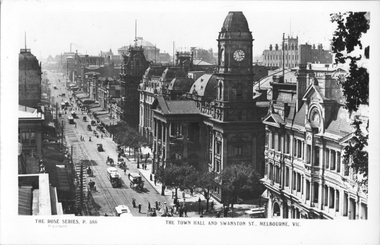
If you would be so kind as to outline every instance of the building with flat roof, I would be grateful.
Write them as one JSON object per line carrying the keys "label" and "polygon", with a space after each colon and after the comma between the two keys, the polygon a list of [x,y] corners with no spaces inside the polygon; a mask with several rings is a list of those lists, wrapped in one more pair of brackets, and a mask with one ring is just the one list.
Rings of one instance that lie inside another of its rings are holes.
{"label": "building with flat roof", "polygon": [[41,64],[33,54],[32,54],[30,49],[25,48],[20,50],[19,57],[19,104],[30,107],[37,108],[39,103],[41,102],[42,93],[41,82],[42,76]]}
{"label": "building with flat roof", "polygon": [[319,43],[317,46],[308,44],[298,44],[298,36],[295,38],[289,36],[283,40],[283,41],[280,45],[276,44],[273,46],[271,43],[268,50],[264,50],[262,55],[263,57],[263,65],[268,67],[291,68],[299,66],[300,64],[313,63],[324,63],[331,64],[333,60],[332,59],[332,55],[329,50],[324,50],[323,45]]}
{"label": "building with flat roof", "polygon": [[21,215],[46,216],[55,215],[63,215],[63,211],[62,204],[58,202],[57,191],[55,187],[50,186],[49,179],[49,174],[43,173],[45,174],[34,174],[18,175],[19,189],[18,214]]}
{"label": "building with flat roof", "polygon": [[18,134],[19,142],[22,146],[22,153],[27,155],[31,155],[36,154],[41,158],[42,152],[42,144],[43,124],[45,119],[43,113],[34,108],[19,105],[19,130]]}

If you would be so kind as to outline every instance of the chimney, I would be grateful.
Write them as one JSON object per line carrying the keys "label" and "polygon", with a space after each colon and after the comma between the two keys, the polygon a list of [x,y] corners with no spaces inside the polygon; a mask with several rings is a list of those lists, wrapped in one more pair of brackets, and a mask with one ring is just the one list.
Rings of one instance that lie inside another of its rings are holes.
{"label": "chimney", "polygon": [[307,65],[305,64],[300,64],[299,67],[299,72],[297,78],[297,92],[296,111],[298,111],[302,106],[302,102],[303,104],[302,98],[305,92],[307,87],[307,83],[309,79],[309,75],[307,72]]}

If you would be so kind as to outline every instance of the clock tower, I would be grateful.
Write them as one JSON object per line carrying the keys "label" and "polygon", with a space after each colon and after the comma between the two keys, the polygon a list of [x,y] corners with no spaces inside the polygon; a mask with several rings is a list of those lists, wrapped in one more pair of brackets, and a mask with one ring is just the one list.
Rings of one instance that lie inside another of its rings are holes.
{"label": "clock tower", "polygon": [[256,120],[254,113],[254,109],[255,103],[253,99],[253,83],[252,60],[253,41],[252,34],[248,27],[248,23],[242,12],[238,11],[229,12],[225,19],[217,40],[218,42],[218,66],[216,75],[217,79],[217,94],[215,102],[216,110],[216,117],[221,121],[252,121]]}
{"label": "clock tower", "polygon": [[252,43],[254,39],[252,38],[252,34],[249,29],[247,21],[245,17],[242,12],[230,12],[227,16],[219,33],[218,42],[218,73],[240,73],[248,74],[252,73]]}

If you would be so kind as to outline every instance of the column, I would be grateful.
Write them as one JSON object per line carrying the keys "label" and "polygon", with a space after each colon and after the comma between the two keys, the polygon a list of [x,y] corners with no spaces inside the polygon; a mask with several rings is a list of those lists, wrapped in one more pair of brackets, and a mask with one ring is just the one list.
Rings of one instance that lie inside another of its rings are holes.
{"label": "column", "polygon": [[290,139],[289,142],[290,146],[289,147],[289,152],[292,157],[294,157],[294,150],[293,152],[294,146],[294,139],[293,135],[289,134]]}
{"label": "column", "polygon": [[223,170],[226,165],[227,161],[227,150],[228,152],[227,145],[228,145],[227,138],[227,134],[225,133],[223,133],[222,144],[221,161],[222,161],[221,164],[223,166]]}
{"label": "column", "polygon": [[344,192],[341,190],[337,190],[338,193],[340,197],[339,200],[340,198],[339,207],[339,215],[342,216],[343,216],[344,210],[344,201],[345,203],[344,196]]}
{"label": "column", "polygon": [[272,197],[271,194],[268,200],[267,211],[267,218],[273,218],[272,205],[273,205],[272,198]]}
{"label": "column", "polygon": [[[284,188],[285,184],[285,161],[281,163],[281,180],[280,184],[282,189]],[[283,133],[280,140],[281,140],[281,148],[283,149],[280,149],[282,155],[283,154],[285,153],[286,146],[285,148],[285,139],[286,135],[287,134]]]}
{"label": "column", "polygon": [[303,178],[302,185],[303,194],[304,192],[303,197],[304,203],[306,203],[306,195],[307,197],[306,192],[306,186],[307,188],[306,183],[306,177],[305,179],[302,175]]}
{"label": "column", "polygon": [[166,161],[170,160],[170,131],[171,131],[170,129],[171,125],[170,123],[166,123],[166,131],[165,129],[166,134],[165,136],[166,142],[165,140],[166,144],[165,148],[166,152]]}
{"label": "column", "polygon": [[323,208],[323,199],[322,190],[323,188],[322,183],[319,183],[318,192],[318,207],[321,211]]}
{"label": "column", "polygon": [[328,149],[328,154],[329,152],[328,156],[328,160],[329,164],[328,169],[331,170],[332,166],[332,161],[331,163],[332,159],[331,154],[332,156],[331,151],[332,150]]}
{"label": "column", "polygon": [[324,162],[323,159],[323,147],[320,147],[319,150],[319,166],[322,170]]}
{"label": "column", "polygon": [[165,167],[167,167],[163,164],[165,164],[166,157],[166,153],[165,155],[165,159],[164,156],[164,144],[165,128],[164,124],[161,120],[160,122],[161,138],[161,149],[160,149],[162,157],[161,156],[162,161],[162,165]]}
{"label": "column", "polygon": [[[216,169],[215,164],[215,131],[210,128],[211,132],[212,142],[212,154],[211,161],[212,169],[214,170]],[[268,167],[268,177],[269,175],[269,165]]]}
{"label": "column", "polygon": [[188,155],[188,142],[187,144],[188,140],[188,123],[184,123],[183,126],[183,137],[184,135],[183,144],[183,158],[186,159],[187,159]]}

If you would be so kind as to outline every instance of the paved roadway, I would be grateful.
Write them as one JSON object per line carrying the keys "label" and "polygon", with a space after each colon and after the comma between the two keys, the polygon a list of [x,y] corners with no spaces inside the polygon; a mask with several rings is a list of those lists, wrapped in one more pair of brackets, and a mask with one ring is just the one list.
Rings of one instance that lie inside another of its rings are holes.
{"label": "paved roadway", "polygon": [[[87,130],[87,126],[91,119],[87,115],[87,122],[83,122],[83,116],[81,112],[77,111],[79,118],[75,119],[77,126],[68,123],[67,119],[67,115],[63,114],[64,128],[64,133],[69,144],[73,146],[73,160],[76,165],[82,163],[85,169],[88,165],[93,169],[94,175],[92,178],[87,177],[87,183],[91,178],[96,184],[96,191],[92,192],[96,206],[97,211],[95,215],[102,215],[106,214],[110,216],[115,214],[114,210],[115,206],[123,204],[129,207],[133,216],[147,216],[147,204],[149,201],[153,208],[156,200],[162,203],[169,201],[167,196],[162,196],[151,185],[147,180],[144,184],[144,191],[138,192],[130,187],[130,183],[128,176],[128,172],[138,172],[136,162],[126,160],[128,169],[125,175],[122,169],[118,168],[120,174],[122,179],[122,188],[113,188],[110,182],[107,178],[107,173],[106,168],[111,167],[106,164],[107,155],[117,161],[116,145],[110,137],[96,138],[93,132]],[[48,72],[48,78],[51,82],[52,90],[52,94],[56,99],[58,94],[67,93],[65,98],[60,96],[57,98],[63,98],[63,101],[68,100],[69,92],[65,90],[64,86],[63,77],[56,73]],[[136,204],[142,203],[142,210],[140,214],[137,208],[133,208],[132,203],[132,198],[136,198]],[[104,152],[97,152],[97,143],[103,144]],[[58,89],[54,91],[53,86],[57,85]],[[82,135],[86,141],[79,140]],[[93,140],[89,143],[89,137]],[[97,128],[93,125],[92,130]],[[60,105],[61,100],[57,101]],[[61,80],[60,84],[57,79]]]}

